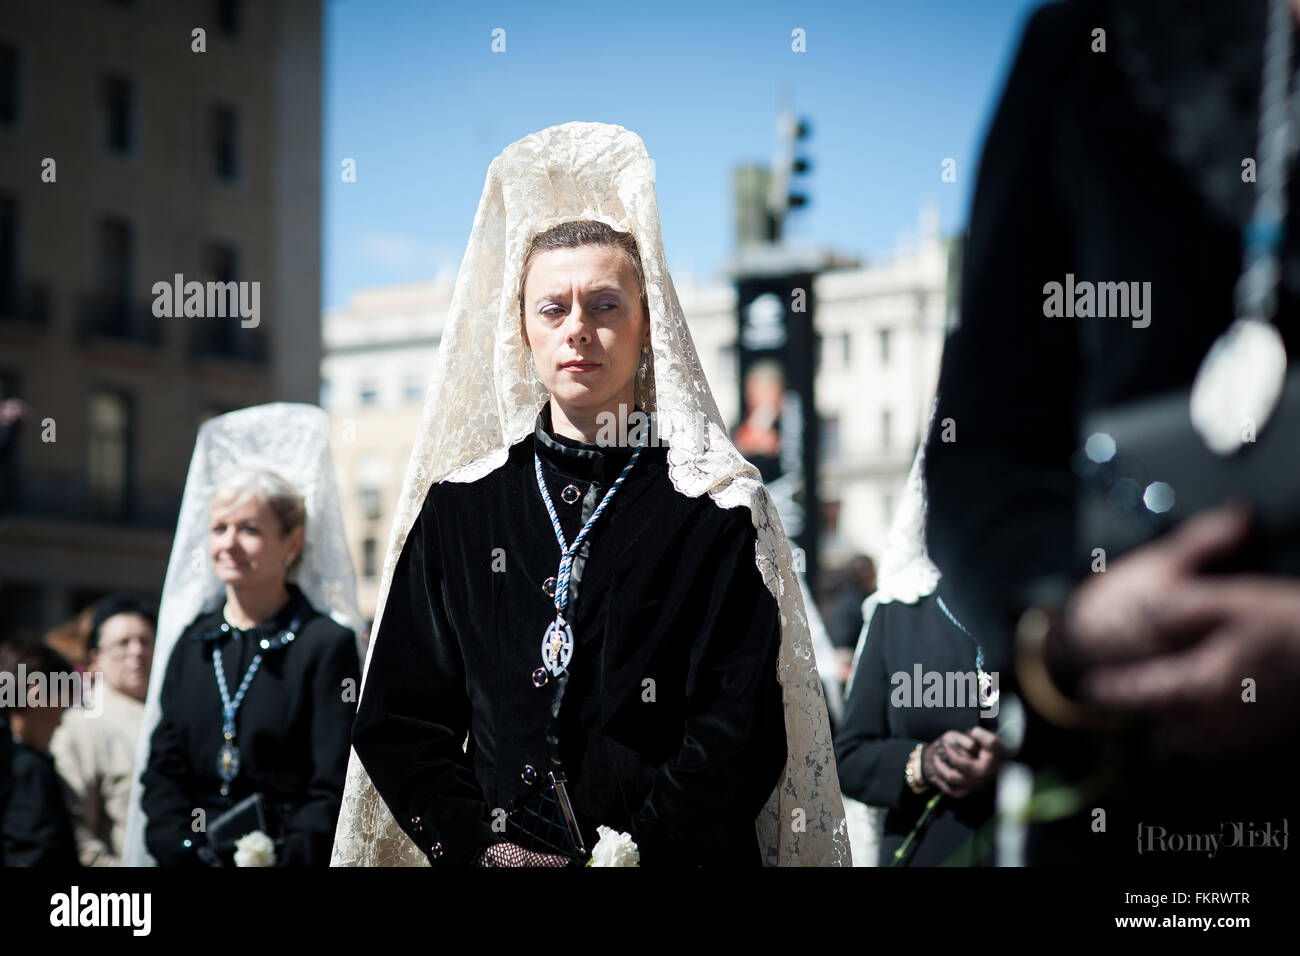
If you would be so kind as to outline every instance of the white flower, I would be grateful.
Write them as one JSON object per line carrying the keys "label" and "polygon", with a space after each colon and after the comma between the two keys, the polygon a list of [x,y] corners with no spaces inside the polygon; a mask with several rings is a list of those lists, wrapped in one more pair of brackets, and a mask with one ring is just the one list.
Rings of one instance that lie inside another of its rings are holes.
{"label": "white flower", "polygon": [[639,867],[639,850],[629,834],[617,832],[605,826],[598,826],[599,839],[592,853],[591,866],[622,867]]}
{"label": "white flower", "polygon": [[237,840],[234,860],[237,867],[267,867],[275,865],[276,859],[274,843],[268,835],[261,831],[253,831]]}

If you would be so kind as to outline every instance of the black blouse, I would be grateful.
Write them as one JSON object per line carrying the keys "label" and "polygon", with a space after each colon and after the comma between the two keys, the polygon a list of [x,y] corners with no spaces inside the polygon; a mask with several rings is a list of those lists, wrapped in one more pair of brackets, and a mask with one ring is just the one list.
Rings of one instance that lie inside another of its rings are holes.
{"label": "black blouse", "polygon": [[[748,508],[721,509],[707,495],[691,499],[672,488],[664,447],[647,447],[575,556],[566,611],[576,644],[559,718],[559,749],[575,810],[589,847],[600,824],[632,834],[644,864],[761,864],[754,822],[781,777],[786,758],[783,704],[776,668],[780,639],[780,612],[755,563],[756,534]],[[399,823],[434,865],[467,864],[482,847],[504,838],[494,812],[527,792],[547,755],[545,732],[554,687],[534,685],[544,632],[557,613],[542,584],[557,573],[561,551],[536,483],[534,449],[567,541],[571,543],[632,454],[629,447],[601,447],[550,434],[549,404],[540,411],[535,432],[510,448],[506,463],[474,483],[434,483],[398,559],[352,734],[356,753]]]}
{"label": "black blouse", "polygon": [[[887,808],[878,864],[886,867],[936,791],[933,787],[918,796],[905,783],[905,766],[916,744],[928,744],[950,729],[965,732],[977,725],[996,733],[997,716],[981,717],[978,706],[924,706],[925,673],[974,674],[976,657],[975,643],[943,614],[934,593],[913,605],[897,602],[881,604],[874,611],[834,745],[842,792],[867,804]],[[945,795],[929,819],[907,861],[914,866],[991,863],[992,835],[979,830],[993,817],[995,788],[991,784],[958,800]],[[923,677],[919,687],[915,679],[918,666]]]}
{"label": "black blouse", "polygon": [[[270,621],[246,631],[221,631],[221,610],[199,616],[181,635],[169,659],[161,697],[162,717],[152,737],[148,767],[142,775],[147,848],[162,867],[196,863],[193,850],[204,839],[193,831],[194,809],[203,808],[208,822],[254,792],[263,792],[271,802],[287,807],[287,843],[276,865],[328,865],[343,789],[360,671],[354,633],[313,609],[296,586],[290,584],[291,599]],[[212,659],[212,647],[220,646],[229,695],[234,696],[255,654],[263,652],[263,660],[238,711],[236,741],[242,761],[228,796],[221,796],[218,763],[222,740],[222,703]],[[302,601],[302,625],[291,644],[275,640],[293,619]]]}

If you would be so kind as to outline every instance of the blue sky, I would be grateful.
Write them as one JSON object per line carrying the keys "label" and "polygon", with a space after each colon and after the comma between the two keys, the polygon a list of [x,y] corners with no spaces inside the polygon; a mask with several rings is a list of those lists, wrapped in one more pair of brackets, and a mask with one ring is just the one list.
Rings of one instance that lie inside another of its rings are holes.
{"label": "blue sky", "polygon": [[[709,277],[733,250],[732,169],[736,164],[771,161],[777,104],[788,101],[813,127],[803,150],[814,166],[803,187],[812,204],[789,219],[787,237],[863,258],[888,253],[915,224],[922,201],[936,201],[945,234],[964,226],[979,146],[1026,18],[1038,0],[862,0],[856,3],[538,3],[457,4],[427,0],[328,0],[325,7],[324,306],[335,309],[364,286],[432,279],[441,269],[454,273],[464,250],[488,165],[508,144],[538,129],[573,120],[614,122],[640,134],[654,160],[662,226],[670,268]],[[956,159],[957,183],[940,182],[940,164],[946,156]],[[356,160],[357,182],[342,183],[339,166],[345,156]],[[805,30],[807,53],[791,52],[791,30]],[[505,29],[506,53],[492,53],[492,30]]]}

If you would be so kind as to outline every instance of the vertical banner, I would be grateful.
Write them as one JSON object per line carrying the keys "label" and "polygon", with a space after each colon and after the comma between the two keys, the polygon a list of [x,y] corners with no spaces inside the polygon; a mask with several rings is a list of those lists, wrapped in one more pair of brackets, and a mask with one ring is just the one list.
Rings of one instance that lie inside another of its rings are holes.
{"label": "vertical banner", "polygon": [[795,551],[796,569],[804,571],[809,588],[816,589],[819,519],[817,491],[818,431],[814,394],[815,334],[814,329],[813,273],[738,278],[738,349],[741,418],[731,434],[736,447],[759,470],[773,498]]}

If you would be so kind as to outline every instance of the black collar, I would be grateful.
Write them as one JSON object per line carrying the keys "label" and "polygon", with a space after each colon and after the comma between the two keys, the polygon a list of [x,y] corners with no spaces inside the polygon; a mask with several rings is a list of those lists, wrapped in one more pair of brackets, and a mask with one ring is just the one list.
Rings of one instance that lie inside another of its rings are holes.
{"label": "black collar", "polygon": [[199,641],[220,641],[231,635],[241,638],[251,638],[261,644],[264,651],[281,649],[295,640],[311,608],[299,587],[289,581],[285,586],[290,594],[289,600],[268,620],[248,629],[238,629],[228,624],[224,619],[223,609],[219,608],[213,613],[210,626],[199,629],[193,638]]}
{"label": "black collar", "polygon": [[[536,450],[544,462],[548,462],[566,475],[586,481],[609,483],[615,480],[635,450],[633,445],[597,445],[553,433],[550,401],[543,405],[538,414],[534,434]],[[653,449],[647,447],[642,449],[642,458]]]}

